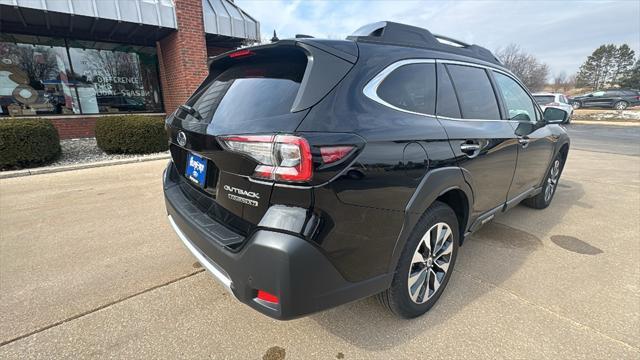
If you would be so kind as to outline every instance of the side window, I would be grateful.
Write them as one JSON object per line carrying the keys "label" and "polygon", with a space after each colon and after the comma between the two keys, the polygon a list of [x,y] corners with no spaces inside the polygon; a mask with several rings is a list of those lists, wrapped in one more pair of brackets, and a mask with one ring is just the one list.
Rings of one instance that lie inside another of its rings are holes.
{"label": "side window", "polygon": [[508,120],[531,121],[536,121],[537,117],[534,104],[532,100],[527,93],[516,81],[505,75],[500,73],[494,72],[494,76],[498,87],[504,99],[508,114]]}
{"label": "side window", "polygon": [[458,102],[450,77],[444,65],[439,64],[438,67],[438,81],[437,104],[436,115],[454,118],[461,118],[460,108]]}
{"label": "side window", "polygon": [[599,91],[592,93],[592,96],[597,97],[601,97],[605,95],[605,92],[603,91]]}
{"label": "side window", "polygon": [[490,81],[484,69],[474,67],[458,65],[446,65],[449,73],[458,97],[463,118],[470,119],[486,119],[493,120],[500,119],[500,115],[497,101]]}
{"label": "side window", "polygon": [[396,69],[387,76],[380,85],[377,90],[377,95],[383,100],[396,107],[406,110],[423,114],[435,114],[436,83],[435,78],[435,64],[421,63],[404,65]]}
{"label": "side window", "polygon": [[568,102],[565,96],[564,95],[560,95],[560,102],[565,104],[569,103]]}

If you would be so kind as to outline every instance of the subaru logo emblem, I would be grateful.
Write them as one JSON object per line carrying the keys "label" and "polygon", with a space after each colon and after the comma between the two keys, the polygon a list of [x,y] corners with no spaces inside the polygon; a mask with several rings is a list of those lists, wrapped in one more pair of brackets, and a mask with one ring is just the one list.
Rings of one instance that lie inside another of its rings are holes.
{"label": "subaru logo emblem", "polygon": [[185,146],[187,142],[187,138],[185,133],[183,131],[179,131],[176,137],[177,142],[179,145],[184,147]]}

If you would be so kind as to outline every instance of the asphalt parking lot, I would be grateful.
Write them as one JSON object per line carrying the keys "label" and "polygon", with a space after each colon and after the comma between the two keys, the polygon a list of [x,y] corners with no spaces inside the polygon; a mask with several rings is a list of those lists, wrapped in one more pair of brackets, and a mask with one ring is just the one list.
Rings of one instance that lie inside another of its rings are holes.
{"label": "asphalt parking lot", "polygon": [[628,128],[576,125],[569,127],[574,143],[555,199],[550,208],[540,211],[520,206],[487,225],[464,243],[451,282],[437,305],[425,316],[410,321],[396,319],[370,298],[294,321],[280,322],[266,317],[232,299],[189,255],[170,228],[165,217],[160,175],[167,161],[156,161],[0,180],[0,358],[158,358],[281,359],[460,358],[589,358],[640,359],[640,132],[638,127]]}

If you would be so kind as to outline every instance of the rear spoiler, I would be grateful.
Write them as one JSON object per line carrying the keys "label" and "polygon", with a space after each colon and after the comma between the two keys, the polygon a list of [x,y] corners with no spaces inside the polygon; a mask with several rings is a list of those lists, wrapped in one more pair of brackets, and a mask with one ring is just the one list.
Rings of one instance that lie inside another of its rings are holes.
{"label": "rear spoiler", "polygon": [[268,44],[244,48],[227,52],[208,59],[209,78],[215,77],[235,64],[248,59],[259,58],[285,57],[293,51],[301,51],[305,53],[307,58],[307,63],[300,88],[291,108],[291,112],[298,112],[309,108],[317,103],[340,82],[357,61],[358,57],[358,48],[355,42],[348,41],[323,40],[304,38],[306,39],[283,40]]}

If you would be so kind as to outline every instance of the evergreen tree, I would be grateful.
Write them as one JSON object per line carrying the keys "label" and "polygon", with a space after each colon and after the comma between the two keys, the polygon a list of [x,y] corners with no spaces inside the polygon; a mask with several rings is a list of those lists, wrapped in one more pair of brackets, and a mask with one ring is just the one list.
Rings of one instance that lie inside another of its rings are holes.
{"label": "evergreen tree", "polygon": [[626,77],[634,61],[635,53],[628,45],[624,44],[617,47],[613,44],[607,44],[599,47],[590,55],[580,68],[576,81],[578,87],[588,87],[597,90],[613,85],[620,85],[621,80]]}
{"label": "evergreen tree", "polygon": [[635,89],[640,89],[640,59],[638,59],[633,67],[627,72],[625,76],[622,80],[620,84],[623,87]]}
{"label": "evergreen tree", "polygon": [[612,79],[612,82],[616,84],[621,84],[621,81],[626,78],[633,67],[635,55],[635,53],[627,44],[623,44],[618,47],[616,56],[615,61],[615,66]]}

